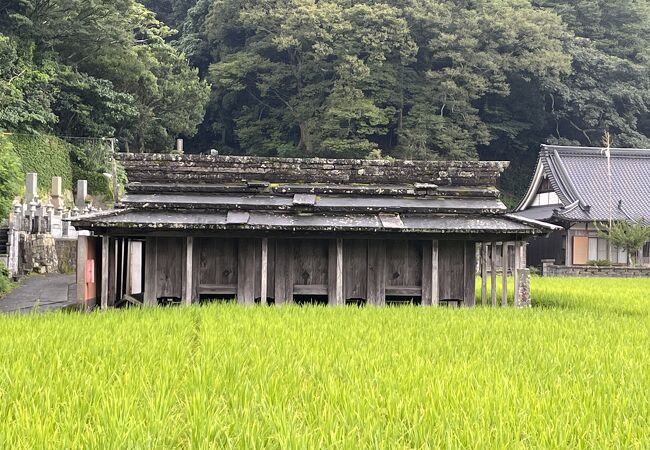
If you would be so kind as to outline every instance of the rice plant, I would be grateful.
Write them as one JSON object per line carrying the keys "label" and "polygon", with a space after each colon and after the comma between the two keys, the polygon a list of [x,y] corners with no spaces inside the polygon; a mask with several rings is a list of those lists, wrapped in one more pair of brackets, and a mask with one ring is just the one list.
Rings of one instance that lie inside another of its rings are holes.
{"label": "rice plant", "polygon": [[393,307],[389,308],[327,307],[240,307],[234,304],[181,308],[115,310],[88,314],[58,313],[0,316],[0,448],[173,448],[639,448],[650,448],[650,279],[532,279],[534,309]]}

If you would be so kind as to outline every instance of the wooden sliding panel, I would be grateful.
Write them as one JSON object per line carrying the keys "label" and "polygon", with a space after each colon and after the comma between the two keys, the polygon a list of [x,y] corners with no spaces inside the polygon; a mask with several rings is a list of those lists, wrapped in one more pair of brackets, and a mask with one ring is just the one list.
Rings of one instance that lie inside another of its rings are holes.
{"label": "wooden sliding panel", "polygon": [[423,252],[422,241],[408,240],[386,240],[386,294],[409,297],[420,297],[422,294],[422,268]]}
{"label": "wooden sliding panel", "polygon": [[157,248],[158,238],[154,237],[147,237],[145,244],[145,269],[144,292],[144,304],[148,306],[153,306],[157,304]]}
{"label": "wooden sliding panel", "polygon": [[251,238],[239,238],[238,263],[237,299],[240,304],[251,305],[255,304],[256,292],[256,280],[258,276],[257,265],[258,259],[262,256],[258,252],[259,240]]}
{"label": "wooden sliding panel", "polygon": [[450,299],[459,300],[464,300],[464,241],[453,241],[441,240],[439,243],[439,299],[444,300]]}
{"label": "wooden sliding panel", "polygon": [[439,278],[438,255],[438,240],[428,240],[426,241],[422,241],[423,258],[422,259],[422,305],[427,306],[432,305],[437,306],[439,302]]}
{"label": "wooden sliding panel", "polygon": [[156,298],[171,298],[180,300],[182,297],[184,272],[185,246],[185,238],[177,237],[163,237],[157,238],[156,291]]}
{"label": "wooden sliding panel", "polygon": [[464,302],[465,306],[475,306],[476,302],[475,282],[476,282],[476,242],[465,242],[464,263]]}
{"label": "wooden sliding panel", "polygon": [[368,259],[368,242],[364,239],[347,239],[343,241],[343,284],[344,300],[354,299],[367,300]]}
{"label": "wooden sliding panel", "polygon": [[343,239],[332,239],[329,241],[328,262],[328,302],[330,306],[342,305],[344,304],[343,279]]}
{"label": "wooden sliding panel", "polygon": [[329,246],[327,240],[317,239],[299,239],[293,241],[293,271],[294,295],[327,295],[328,291],[328,256]]}
{"label": "wooden sliding panel", "polygon": [[293,278],[293,244],[291,240],[287,239],[280,239],[276,241],[275,252],[274,290],[275,294],[275,305],[293,302],[293,287],[294,283]]}
{"label": "wooden sliding panel", "polygon": [[385,290],[386,282],[385,278],[386,270],[386,252],[385,241],[374,239],[368,240],[368,267],[367,274],[368,278],[367,285],[367,303],[370,305],[381,306],[385,305]]}
{"label": "wooden sliding panel", "polygon": [[[573,236],[573,252],[572,265],[583,265],[587,264],[588,260],[589,238],[586,236]],[[515,256],[519,250],[518,242],[515,247]]]}
{"label": "wooden sliding panel", "polygon": [[193,297],[199,300],[201,295],[208,297],[211,295],[235,298],[237,294],[238,280],[238,240],[234,238],[223,239],[219,238],[195,238],[193,245],[194,270],[196,279]]}

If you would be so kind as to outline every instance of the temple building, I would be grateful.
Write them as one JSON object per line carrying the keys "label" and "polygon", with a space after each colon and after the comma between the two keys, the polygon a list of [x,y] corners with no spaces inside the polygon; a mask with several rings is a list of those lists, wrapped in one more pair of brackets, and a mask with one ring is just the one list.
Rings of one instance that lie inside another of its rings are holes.
{"label": "temple building", "polygon": [[[81,236],[78,245],[78,301],[84,305],[117,306],[128,304],[188,304],[218,299],[236,299],[243,304],[315,301],[335,305],[350,303],[383,305],[388,302],[411,301],[424,305],[453,304],[472,306],[476,303],[475,285],[478,265],[483,277],[483,300],[488,266],[496,278],[495,252],[488,254],[487,247],[514,252],[517,267],[522,266],[523,240],[551,232],[554,226],[508,214],[495,185],[507,162],[479,162],[268,158],[260,157],[157,154],[116,154],[129,177],[125,195],[114,210],[77,217],[72,223],[77,229],[90,231],[90,236]],[[496,300],[496,286],[492,282],[492,301]]]}
{"label": "temple building", "polygon": [[[629,221],[650,220],[650,150],[640,149],[569,147],[542,145],[535,172],[527,193],[515,210],[515,215],[560,225],[563,229],[551,233],[547,236],[535,238],[528,245],[527,264],[538,266],[545,260],[554,261],[555,265],[578,266],[600,261],[624,265],[629,261],[625,249],[615,247],[598,231],[597,224],[606,224],[610,221]],[[637,251],[637,263],[644,265],[650,265],[650,241]]]}

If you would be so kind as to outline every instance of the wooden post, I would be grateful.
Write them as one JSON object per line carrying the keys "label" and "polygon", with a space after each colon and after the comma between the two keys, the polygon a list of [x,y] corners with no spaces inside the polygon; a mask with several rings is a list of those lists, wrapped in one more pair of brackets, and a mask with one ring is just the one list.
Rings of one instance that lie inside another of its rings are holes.
{"label": "wooden post", "polygon": [[496,263],[497,245],[496,241],[492,241],[490,245],[491,245],[490,259],[491,281],[491,302],[493,307],[496,307],[497,301],[497,278]]}
{"label": "wooden post", "polygon": [[252,238],[240,238],[238,252],[238,278],[237,297],[238,303],[245,305],[253,305],[255,302],[256,270],[256,240]]}
{"label": "wooden post", "polygon": [[125,245],[126,249],[125,252],[126,256],[125,279],[125,288],[124,293],[127,295],[132,295],[132,281],[131,276],[132,254],[132,242],[125,237]]}
{"label": "wooden post", "polygon": [[[76,295],[77,304],[84,310],[86,306],[86,276],[87,270],[86,265],[87,255],[88,237],[84,236],[79,236],[77,242],[77,262],[76,269],[77,297]],[[104,290],[104,286],[102,286],[102,290]]]}
{"label": "wooden post", "polygon": [[465,241],[464,244],[464,256],[463,260],[464,264],[464,305],[470,307],[475,306],[476,302],[475,284],[476,272],[476,243]]}
{"label": "wooden post", "polygon": [[432,240],[431,257],[431,295],[432,293],[431,302],[432,306],[439,306],[439,244],[438,240]]}
{"label": "wooden post", "polygon": [[518,306],[519,300],[519,289],[518,287],[519,283],[519,279],[518,270],[520,267],[520,242],[515,240],[514,247],[514,265],[513,269],[514,287],[514,304]]}
{"label": "wooden post", "polygon": [[480,263],[481,269],[481,304],[485,306],[487,299],[487,250],[488,246],[486,242],[482,242],[481,245],[481,259]]}
{"label": "wooden post", "polygon": [[339,238],[330,241],[329,254],[329,276],[328,283],[329,287],[328,292],[328,303],[332,306],[344,304],[343,283],[343,240]]}
{"label": "wooden post", "polygon": [[149,306],[153,306],[157,305],[157,237],[147,237],[145,245],[145,272],[144,295],[144,305]]}
{"label": "wooden post", "polygon": [[186,237],[186,251],[185,266],[184,295],[183,303],[186,305],[191,305],[193,300],[193,259],[194,261],[193,252],[193,237]]}
{"label": "wooden post", "polygon": [[268,291],[268,238],[263,238],[261,245],[261,272],[260,277],[261,283],[260,292],[260,301],[263,306],[267,303]]}
{"label": "wooden post", "polygon": [[502,277],[502,306],[507,308],[508,304],[507,294],[508,288],[508,243],[504,241],[502,244],[502,272],[503,270]]}
{"label": "wooden post", "polygon": [[102,260],[101,267],[102,271],[101,276],[101,309],[107,309],[108,307],[109,291],[108,287],[109,283],[109,253],[110,249],[109,244],[109,236],[102,236],[102,245],[101,256]]}
{"label": "wooden post", "polygon": [[275,246],[274,281],[274,291],[275,305],[280,305],[286,303],[292,303],[294,295],[293,266],[293,242],[289,239],[278,239]]}

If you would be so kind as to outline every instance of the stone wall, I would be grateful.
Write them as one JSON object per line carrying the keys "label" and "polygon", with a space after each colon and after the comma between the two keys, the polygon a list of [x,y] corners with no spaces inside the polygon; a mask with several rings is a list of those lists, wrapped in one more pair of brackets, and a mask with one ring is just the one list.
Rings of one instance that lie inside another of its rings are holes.
{"label": "stone wall", "polygon": [[573,277],[650,277],[650,267],[640,267],[610,266],[606,267],[584,266],[562,266],[551,264],[543,263],[542,276],[556,277],[560,276]]}
{"label": "stone wall", "polygon": [[501,173],[508,166],[508,162],[492,161],[426,161],[392,160],[330,159],[314,158],[270,158],[247,156],[174,155],[166,154],[143,154],[118,154],[115,158],[121,161],[127,172],[130,183],[164,183],[168,182],[189,183],[201,182],[208,183],[240,182],[246,180],[286,183],[296,182],[394,184],[431,183],[441,186],[494,186]]}
{"label": "stone wall", "polygon": [[55,239],[51,234],[41,234],[37,235],[21,234],[19,245],[20,246],[17,276],[21,276],[31,273],[74,273],[76,269],[76,259],[77,239]]}
{"label": "stone wall", "polygon": [[56,249],[55,239],[49,234],[32,235],[28,234],[21,237],[20,244],[20,251],[18,276],[33,273],[58,273],[58,259]]}
{"label": "stone wall", "polygon": [[77,253],[77,239],[55,239],[55,245],[58,261],[58,273],[73,273],[76,271]]}

